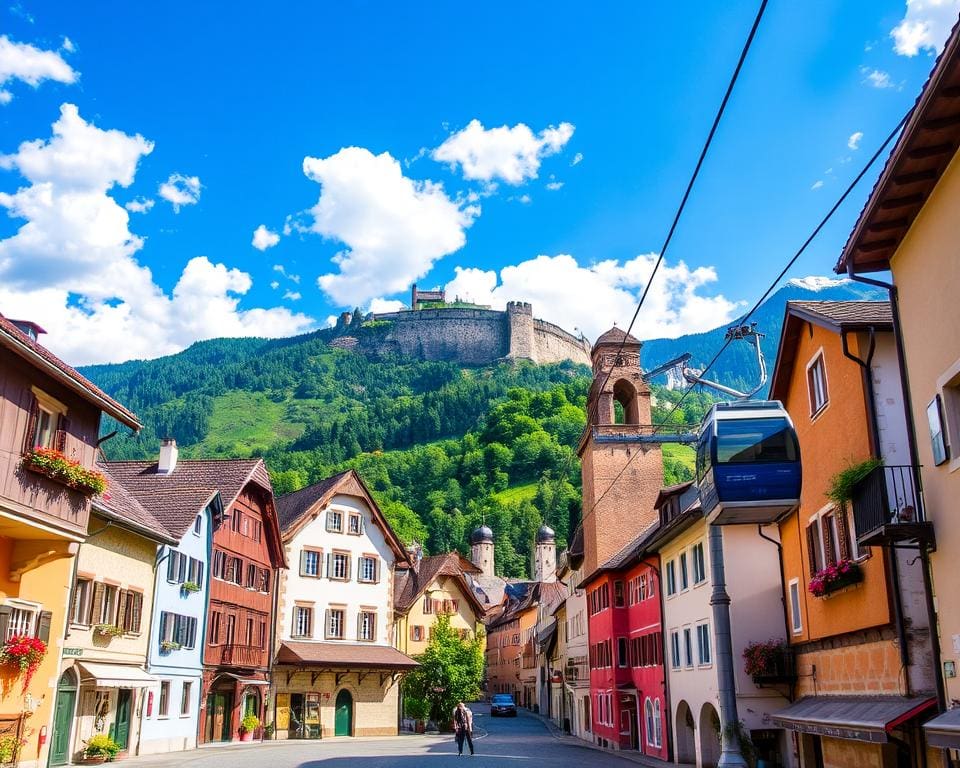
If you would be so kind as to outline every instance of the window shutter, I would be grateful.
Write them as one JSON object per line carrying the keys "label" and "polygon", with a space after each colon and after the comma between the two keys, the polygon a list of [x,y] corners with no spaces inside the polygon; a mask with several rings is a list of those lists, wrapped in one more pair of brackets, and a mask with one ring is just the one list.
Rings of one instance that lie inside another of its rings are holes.
{"label": "window shutter", "polygon": [[364,640],[362,632],[364,611],[359,611],[357,619],[358,623],[357,628],[357,634],[356,636],[358,640]]}
{"label": "window shutter", "polygon": [[105,588],[103,583],[99,582],[95,582],[93,588],[93,594],[91,614],[91,623],[100,623],[104,602],[104,594]]}
{"label": "window shutter", "polygon": [[327,579],[333,579],[332,557],[332,553],[328,553],[326,558],[327,564]]}
{"label": "window shutter", "polygon": [[196,582],[198,586],[203,587],[204,565],[202,561],[196,560]]}
{"label": "window shutter", "polygon": [[31,401],[28,413],[27,423],[24,438],[23,453],[30,453],[36,446],[35,442],[37,426],[39,418],[39,405],[37,399],[31,395]]}
{"label": "window shutter", "polygon": [[45,643],[49,643],[50,637],[52,617],[52,612],[48,611],[40,611],[36,637]]}
{"label": "window shutter", "polygon": [[330,630],[330,623],[331,609],[326,609],[324,616],[324,637],[327,638],[331,637]]}
{"label": "window shutter", "polygon": [[126,617],[128,592],[125,590],[121,590],[117,589],[117,611],[116,626],[126,630],[126,627],[124,622]]}
{"label": "window shutter", "polygon": [[380,561],[378,557],[374,561],[374,582],[379,584],[380,576]]}
{"label": "window shutter", "polygon": [[841,559],[851,559],[850,544],[850,538],[848,532],[846,512],[846,506],[842,505],[834,514],[837,524],[837,534],[839,538],[839,550]]}
{"label": "window shutter", "polygon": [[816,552],[818,544],[815,529],[815,525],[812,524],[806,528],[807,536],[808,556],[811,575],[818,570]]}
{"label": "window shutter", "polygon": [[833,539],[834,533],[834,529],[831,520],[835,519],[835,515],[825,515],[821,520],[821,527],[823,532],[824,546],[826,557],[826,565],[831,565],[835,563],[835,552]]}
{"label": "window shutter", "polygon": [[70,420],[66,417],[61,415],[58,420],[58,428],[55,437],[55,449],[61,452],[65,452],[66,448],[66,438],[70,428]]}
{"label": "window shutter", "polygon": [[300,568],[299,575],[303,576],[307,575],[307,569],[306,565],[307,555],[307,550],[301,550],[300,561]]}
{"label": "window shutter", "polygon": [[132,632],[139,633],[141,628],[142,607],[143,595],[138,592],[133,592],[131,609],[132,615],[130,619],[130,629]]}
{"label": "window shutter", "polygon": [[174,582],[176,581],[178,552],[175,550],[171,550],[168,557],[167,576],[168,581]]}

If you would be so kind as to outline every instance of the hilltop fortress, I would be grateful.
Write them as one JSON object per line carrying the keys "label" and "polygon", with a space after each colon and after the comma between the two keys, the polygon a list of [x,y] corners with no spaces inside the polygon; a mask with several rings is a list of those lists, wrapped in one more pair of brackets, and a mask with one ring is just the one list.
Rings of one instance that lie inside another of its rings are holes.
{"label": "hilltop fortress", "polygon": [[550,363],[568,360],[590,366],[591,344],[553,324],[534,317],[531,303],[508,302],[505,312],[459,302],[448,304],[442,291],[419,291],[413,286],[411,309],[371,315],[358,328],[351,326],[349,313],[345,313],[336,327],[344,332],[330,343],[335,347],[355,348],[365,354],[382,355],[397,354],[422,360],[457,362],[466,365],[483,365],[506,359],[526,359],[538,363]]}

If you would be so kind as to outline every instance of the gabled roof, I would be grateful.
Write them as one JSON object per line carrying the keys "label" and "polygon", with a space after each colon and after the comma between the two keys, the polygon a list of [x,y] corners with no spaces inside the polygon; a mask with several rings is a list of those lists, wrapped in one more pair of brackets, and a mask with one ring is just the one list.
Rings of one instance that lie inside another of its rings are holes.
{"label": "gabled roof", "polygon": [[387,543],[395,553],[398,563],[411,564],[409,555],[403,543],[394,531],[357,472],[351,469],[328,478],[298,491],[277,498],[278,516],[281,522],[283,541],[289,541],[339,494],[357,497],[363,500],[371,511],[374,521],[381,529]]}
{"label": "gabled roof", "polygon": [[877,331],[892,332],[893,327],[890,301],[791,301],[786,304],[784,321],[771,381],[770,398],[781,400],[785,398],[794,369],[797,346],[806,322],[816,325],[837,334],[873,329]]}
{"label": "gabled roof", "polygon": [[109,471],[108,467],[101,463],[97,467],[107,478],[107,488],[104,493],[94,497],[92,501],[93,511],[100,516],[142,535],[146,538],[164,543],[175,543],[177,540],[154,515],[145,508]]}
{"label": "gabled roof", "polygon": [[96,406],[103,412],[137,432],[143,427],[140,421],[132,412],[112,398],[70,366],[43,346],[24,333],[0,313],[0,345],[11,351]]}
{"label": "gabled roof", "polygon": [[601,345],[640,345],[640,340],[615,326],[599,336],[594,343],[594,348]]}
{"label": "gabled roof", "polygon": [[[255,459],[179,460],[171,474],[158,473],[156,461],[117,461],[104,463],[109,472],[119,482],[179,540],[188,530],[196,518],[219,492],[225,511],[230,508],[248,484],[255,484],[272,499],[272,487],[263,460]],[[276,541],[275,547],[283,560],[275,514],[268,515],[267,526],[274,529],[268,538]]]}
{"label": "gabled roof", "polygon": [[405,615],[436,579],[446,576],[455,580],[461,592],[471,605],[479,619],[486,613],[487,607],[481,604],[467,580],[466,574],[475,574],[483,572],[456,552],[426,557],[422,559],[417,567],[397,570],[394,583],[394,611]]}
{"label": "gabled roof", "polygon": [[686,482],[665,487],[660,490],[654,504],[654,509],[659,510],[668,499],[681,494],[694,484],[691,480]]}
{"label": "gabled roof", "polygon": [[847,272],[848,264],[852,264],[854,272],[888,270],[890,261],[960,146],[960,44],[960,23],[954,28],[934,66],[898,139],[843,249],[835,269],[839,273]]}

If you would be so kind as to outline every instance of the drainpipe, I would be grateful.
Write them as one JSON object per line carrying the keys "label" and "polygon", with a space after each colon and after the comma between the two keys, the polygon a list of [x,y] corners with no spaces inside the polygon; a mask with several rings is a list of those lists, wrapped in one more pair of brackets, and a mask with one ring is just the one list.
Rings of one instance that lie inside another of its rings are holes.
{"label": "drainpipe", "polygon": [[749,768],[742,753],[739,735],[739,720],[734,673],[730,610],[731,599],[726,590],[722,531],[717,525],[708,525],[713,589],[710,600],[712,608],[716,641],[716,650],[721,729],[721,754],[716,768]]}
{"label": "drainpipe", "polygon": [[781,601],[783,610],[785,637],[788,643],[791,636],[786,591],[783,579],[784,568],[783,548],[781,542],[764,534],[762,524],[758,524],[758,535],[763,539],[775,545],[778,551],[778,559],[780,570]]}
{"label": "drainpipe", "polygon": [[[911,462],[919,475],[919,458],[915,423],[906,364],[899,309],[898,288],[893,284],[855,274],[853,260],[847,260],[847,275],[852,281],[881,288],[887,290],[891,305],[893,329],[901,384],[901,393],[903,398]],[[929,553],[926,547],[920,546],[920,555],[923,571],[925,599],[931,643],[938,707],[941,712],[947,709],[937,617],[933,597],[929,558]]]}
{"label": "drainpipe", "polygon": [[[905,695],[910,695],[911,690],[909,669],[910,659],[906,630],[903,617],[903,604],[900,583],[899,564],[896,549],[892,549],[884,558],[884,564],[892,599],[893,612],[901,665],[903,670]],[[861,369],[866,395],[866,402],[873,454],[879,461],[883,459],[879,434],[872,369],[872,362],[876,349],[875,329],[872,325],[869,329],[869,344],[866,358],[862,359],[850,352],[847,331],[841,331],[842,348],[844,356],[856,363]]]}
{"label": "drainpipe", "polygon": [[[661,653],[661,662],[664,684],[664,706],[661,712],[661,718],[672,711],[672,703],[670,692],[666,649],[667,636],[664,630],[664,622],[665,610],[662,586],[661,572],[658,566],[648,562],[649,567],[656,573],[657,583],[657,590],[661,628],[661,638],[662,642]],[[674,747],[673,740],[668,734],[665,739],[667,744],[667,762],[674,762]],[[668,725],[672,720],[671,716],[667,721]]]}

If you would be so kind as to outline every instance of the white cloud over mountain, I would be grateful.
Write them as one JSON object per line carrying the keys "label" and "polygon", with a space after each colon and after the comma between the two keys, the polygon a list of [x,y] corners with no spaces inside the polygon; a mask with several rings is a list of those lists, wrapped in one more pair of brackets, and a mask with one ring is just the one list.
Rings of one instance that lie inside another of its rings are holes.
{"label": "white cloud over mountain", "polygon": [[465,179],[492,182],[499,180],[511,185],[519,185],[530,179],[536,178],[543,158],[560,152],[573,135],[575,128],[571,123],[564,122],[555,127],[551,126],[536,134],[522,122],[512,127],[504,126],[487,129],[475,118],[463,129],[453,134],[431,153],[432,160],[450,165],[454,169],[459,166]]}
{"label": "white cloud over mountain", "polygon": [[79,75],[63,58],[59,52],[41,49],[29,44],[14,42],[4,35],[0,37],[0,104],[8,104],[14,95],[4,87],[11,81],[18,80],[35,87],[47,79],[68,84],[74,83]]}
{"label": "white cloud over mountain", "polygon": [[[553,321],[572,331],[576,327],[592,340],[616,323],[624,328],[629,322],[656,260],[656,254],[642,254],[624,262],[609,260],[583,267],[572,255],[561,254],[554,256],[544,255],[501,269],[499,273],[473,268],[457,268],[455,278],[446,285],[447,296],[501,308],[510,300],[531,301],[537,316]],[[713,267],[690,268],[682,261],[673,266],[665,262],[659,269],[635,327],[634,334],[642,338],[670,337],[708,330],[731,320],[743,303],[730,301],[722,295],[705,295],[704,288],[718,280]]]}
{"label": "white cloud over mountain", "polygon": [[321,185],[319,201],[308,212],[312,220],[305,226],[308,230],[346,246],[332,258],[339,271],[321,275],[316,282],[336,304],[343,306],[363,306],[373,298],[398,292],[426,274],[437,260],[460,249],[466,242],[466,231],[480,213],[479,206],[467,200],[451,199],[440,184],[429,180],[419,181],[405,176],[400,163],[387,152],[375,155],[365,148],[347,147],[326,158],[305,157],[302,169],[307,177]]}
{"label": "white cloud over mountain", "polygon": [[900,55],[912,57],[925,50],[933,54],[939,53],[951,31],[960,16],[960,0],[907,0],[905,16],[890,34],[894,42],[894,50]]}
{"label": "white cloud over mountain", "polygon": [[24,141],[15,154],[0,156],[0,168],[19,172],[27,183],[13,193],[0,193],[0,204],[13,218],[25,220],[16,233],[0,242],[0,313],[37,321],[50,332],[44,343],[73,365],[171,354],[200,339],[244,335],[279,336],[292,334],[312,326],[312,319],[284,308],[240,309],[240,298],[252,288],[251,275],[200,256],[189,259],[169,296],[154,282],[151,271],[135,260],[144,240],[129,230],[129,212],[110,195],[112,188],[132,185],[141,159],[152,151],[154,145],[142,136],[98,128],[81,117],[76,106],[65,104],[48,140]]}

